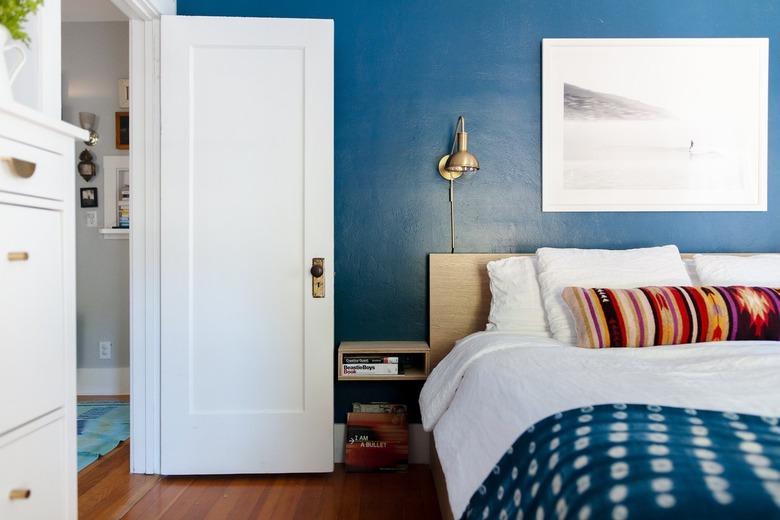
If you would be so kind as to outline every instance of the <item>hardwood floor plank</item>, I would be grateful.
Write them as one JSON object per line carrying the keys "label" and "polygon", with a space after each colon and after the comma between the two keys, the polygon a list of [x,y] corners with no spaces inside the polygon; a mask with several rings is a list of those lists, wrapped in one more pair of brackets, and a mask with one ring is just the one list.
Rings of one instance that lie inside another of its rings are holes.
{"label": "hardwood floor plank", "polygon": [[338,464],[334,467],[334,471],[324,483],[318,507],[320,513],[320,517],[324,520],[336,520],[340,512],[340,498],[343,492],[345,474],[344,465]]}
{"label": "hardwood floor plank", "polygon": [[300,476],[291,476],[289,475],[285,477],[285,485],[279,488],[280,496],[274,509],[272,515],[268,518],[282,518],[289,519],[293,518],[297,506],[304,491],[305,483],[305,478]]}
{"label": "hardwood floor plank", "polygon": [[205,518],[209,520],[218,520],[228,518],[238,520],[246,520],[250,519],[257,504],[266,496],[270,488],[269,483],[264,483],[255,477],[237,477],[230,480],[224,491],[223,497],[209,510]]}
{"label": "hardwood floor plank", "polygon": [[77,402],[81,403],[82,402],[109,401],[122,401],[129,402],[130,396],[126,394],[121,394],[119,395],[81,395],[77,396]]}
{"label": "hardwood floor plank", "polygon": [[140,500],[122,517],[122,520],[159,520],[186,490],[193,481],[191,477],[166,477],[160,479],[158,483]]}
{"label": "hardwood floor plank", "polygon": [[129,446],[126,442],[82,471],[79,475],[79,518],[85,519],[106,518],[120,518],[155,485],[159,476],[135,475],[129,474]]}
{"label": "hardwood floor plank", "polygon": [[208,513],[223,496],[229,482],[226,478],[218,477],[214,478],[210,477],[198,477],[193,480],[192,484],[188,488],[187,493],[198,490],[197,495],[193,495],[193,499],[187,508],[180,507],[180,504],[189,502],[180,498],[174,506],[162,517],[165,519],[200,519],[205,518]]}
{"label": "hardwood floor plank", "polygon": [[125,520],[195,520],[314,519],[338,520],[379,519],[439,519],[439,510],[429,466],[413,465],[404,473],[346,473],[343,465],[337,464],[333,473],[327,474],[185,477],[164,477],[129,474],[129,443],[123,443],[117,449],[79,473],[79,517],[83,519],[112,520],[121,518]]}
{"label": "hardwood floor plank", "polygon": [[305,520],[313,518],[320,518],[322,514],[320,508],[320,504],[327,480],[332,476],[330,475],[315,474],[308,476],[308,480],[304,483],[305,488],[294,512],[293,518],[297,520]]}
{"label": "hardwood floor plank", "polygon": [[344,482],[341,495],[341,502],[338,515],[338,519],[349,520],[358,520],[360,516],[361,488],[362,481],[361,476],[365,474],[353,473],[345,473]]}

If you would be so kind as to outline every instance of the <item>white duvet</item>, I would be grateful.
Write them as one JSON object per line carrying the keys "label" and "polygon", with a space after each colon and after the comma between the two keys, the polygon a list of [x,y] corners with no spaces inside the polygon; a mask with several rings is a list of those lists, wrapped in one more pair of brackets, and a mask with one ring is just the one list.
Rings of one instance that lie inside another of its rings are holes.
{"label": "white duvet", "polygon": [[478,332],[459,341],[453,350],[432,372],[421,393],[420,402],[424,428],[434,432],[435,443],[446,479],[450,502],[455,518],[459,518],[473,493],[512,442],[531,425],[554,413],[581,406],[619,402],[664,405],[780,416],[780,342],[731,342],[624,349],[593,350],[573,347],[554,340],[502,332]]}

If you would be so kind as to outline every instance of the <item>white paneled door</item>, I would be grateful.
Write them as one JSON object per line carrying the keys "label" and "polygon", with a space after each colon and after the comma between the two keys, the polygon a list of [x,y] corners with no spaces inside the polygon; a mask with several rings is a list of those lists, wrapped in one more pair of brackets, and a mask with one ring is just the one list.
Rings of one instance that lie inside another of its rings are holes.
{"label": "white paneled door", "polygon": [[[174,16],[162,18],[161,33],[161,158],[161,469],[164,474],[327,472],[333,469],[333,23],[329,20],[266,19]],[[324,258],[325,297],[312,297],[312,259]]]}

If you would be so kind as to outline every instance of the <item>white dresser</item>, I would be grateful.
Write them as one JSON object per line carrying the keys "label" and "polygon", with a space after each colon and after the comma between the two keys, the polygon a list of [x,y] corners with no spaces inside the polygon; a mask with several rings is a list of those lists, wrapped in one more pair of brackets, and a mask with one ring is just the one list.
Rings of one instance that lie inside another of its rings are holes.
{"label": "white dresser", "polygon": [[20,106],[0,107],[0,295],[0,463],[0,519],[75,519],[77,509],[75,388],[76,362],[75,339],[75,181],[74,138],[86,139],[85,131]]}

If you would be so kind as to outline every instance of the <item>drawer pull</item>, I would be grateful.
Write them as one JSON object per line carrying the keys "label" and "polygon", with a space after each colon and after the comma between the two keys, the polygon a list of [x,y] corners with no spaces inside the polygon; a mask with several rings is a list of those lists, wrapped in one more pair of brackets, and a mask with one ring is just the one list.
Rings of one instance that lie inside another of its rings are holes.
{"label": "drawer pull", "polygon": [[7,256],[8,260],[13,262],[14,261],[27,261],[29,258],[29,254],[26,252],[9,252]]}
{"label": "drawer pull", "polygon": [[12,157],[5,157],[4,160],[9,164],[12,171],[17,175],[24,178],[28,178],[32,176],[35,172],[36,168],[36,163],[34,162],[27,161]]}
{"label": "drawer pull", "polygon": [[9,492],[9,500],[25,500],[29,498],[31,494],[31,489],[14,489]]}

